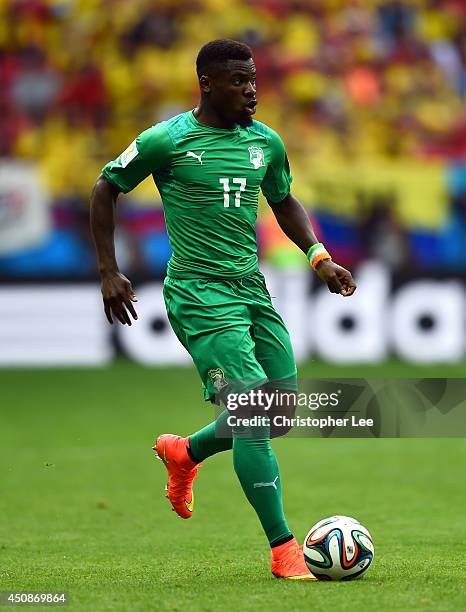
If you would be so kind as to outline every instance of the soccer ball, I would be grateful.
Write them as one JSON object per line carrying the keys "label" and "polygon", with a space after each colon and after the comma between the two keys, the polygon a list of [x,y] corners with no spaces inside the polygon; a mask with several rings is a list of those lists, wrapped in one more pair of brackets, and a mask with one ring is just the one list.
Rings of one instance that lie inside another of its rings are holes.
{"label": "soccer ball", "polygon": [[374,548],[371,536],[368,530],[355,519],[350,517],[337,515],[321,520],[312,527],[305,538],[303,549],[304,557],[307,565],[311,572],[320,580],[350,580],[361,577],[369,568],[374,558]]}

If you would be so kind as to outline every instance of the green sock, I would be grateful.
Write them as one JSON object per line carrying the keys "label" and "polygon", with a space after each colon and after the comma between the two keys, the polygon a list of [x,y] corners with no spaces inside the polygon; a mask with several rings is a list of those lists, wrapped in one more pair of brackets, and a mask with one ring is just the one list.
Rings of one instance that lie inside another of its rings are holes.
{"label": "green sock", "polygon": [[286,522],[283,510],[281,484],[277,459],[270,445],[270,438],[253,439],[234,436],[233,441],[233,458],[234,468],[247,498],[255,510],[270,543],[275,542],[292,534]]}
{"label": "green sock", "polygon": [[200,462],[213,455],[220,452],[232,449],[233,442],[232,438],[231,429],[226,422],[229,414],[227,410],[224,410],[217,419],[200,430],[194,433],[189,436],[189,442],[192,458]]}
{"label": "green sock", "polygon": [[[195,460],[202,461],[219,452],[233,449],[233,462],[235,471],[248,500],[255,510],[270,543],[283,539],[292,534],[284,517],[281,484],[277,459],[271,447],[269,437],[251,438],[245,437],[245,431],[241,434],[232,436],[230,427],[227,423],[228,411],[224,410],[217,419],[198,431],[189,436],[191,455]],[[264,429],[263,434],[267,433],[269,429]]]}

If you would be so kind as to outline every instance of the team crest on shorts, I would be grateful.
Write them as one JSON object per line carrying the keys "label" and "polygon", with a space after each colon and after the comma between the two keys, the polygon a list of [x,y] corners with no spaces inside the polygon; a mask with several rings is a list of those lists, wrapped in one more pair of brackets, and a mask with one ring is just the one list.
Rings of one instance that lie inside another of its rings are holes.
{"label": "team crest on shorts", "polygon": [[208,375],[212,381],[214,388],[219,392],[228,385],[228,383],[225,378],[224,371],[220,368],[215,368],[208,371]]}
{"label": "team crest on shorts", "polygon": [[261,167],[265,166],[264,155],[263,149],[256,146],[252,146],[248,148],[250,156],[250,161],[256,170]]}

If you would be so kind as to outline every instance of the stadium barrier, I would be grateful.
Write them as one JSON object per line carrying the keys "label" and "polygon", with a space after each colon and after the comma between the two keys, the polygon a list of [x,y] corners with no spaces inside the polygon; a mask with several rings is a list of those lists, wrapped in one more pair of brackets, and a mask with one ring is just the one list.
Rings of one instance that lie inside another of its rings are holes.
{"label": "stadium barrier", "polygon": [[[359,287],[350,300],[331,294],[306,270],[287,270],[263,269],[273,301],[288,326],[298,362],[314,356],[332,363],[381,363],[391,355],[413,363],[453,363],[464,360],[466,353],[466,335],[464,323],[465,301],[465,277],[442,278],[405,276],[393,278],[385,265],[369,261],[354,273]],[[112,327],[105,322],[98,283],[94,281],[80,284],[62,282],[43,284],[4,284],[0,289],[0,366],[103,366],[121,354],[139,363],[147,365],[189,365],[192,361],[171,330],[166,314],[162,293],[162,281],[135,282],[139,319],[131,328],[117,324]]]}

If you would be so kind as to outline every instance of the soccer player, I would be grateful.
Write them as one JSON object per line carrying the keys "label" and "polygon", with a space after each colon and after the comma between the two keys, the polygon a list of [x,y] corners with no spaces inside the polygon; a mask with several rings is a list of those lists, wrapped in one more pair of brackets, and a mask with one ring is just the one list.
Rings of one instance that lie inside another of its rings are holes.
{"label": "soccer player", "polygon": [[[138,318],[133,304],[136,300],[130,281],[119,272],[114,249],[114,212],[119,192],[127,193],[151,174],[163,201],[167,230],[173,252],[164,284],[164,297],[169,320],[179,340],[190,353],[203,383],[205,398],[213,400],[227,389],[255,390],[272,382],[275,389],[296,389],[296,367],[289,335],[280,316],[274,309],[262,275],[258,269],[257,242],[255,228],[259,191],[263,192],[282,230],[307,256],[317,275],[333,293],[350,296],[356,288],[350,272],[334,263],[322,244],[318,242],[304,208],[290,192],[292,178],[283,142],[275,131],[252,118],[256,109],[256,72],[251,49],[244,43],[223,39],[210,42],[201,48],[196,63],[201,99],[197,107],[147,129],[116,159],[105,166],[95,185],[91,200],[91,227],[97,251],[105,313],[109,322],[115,317],[123,324],[131,325],[131,318]],[[271,548],[271,569],[274,576],[291,579],[316,580],[305,564],[301,549],[289,528],[283,512],[281,484],[277,461],[270,444],[270,431],[265,427],[254,433],[239,427],[230,429],[230,436],[224,436],[228,414],[226,409],[217,420],[187,437],[165,434],[159,436],[154,448],[168,470],[168,500],[181,518],[191,518],[194,509],[193,480],[198,476],[198,464],[218,452],[232,450],[234,468],[246,496],[259,518]]]}

